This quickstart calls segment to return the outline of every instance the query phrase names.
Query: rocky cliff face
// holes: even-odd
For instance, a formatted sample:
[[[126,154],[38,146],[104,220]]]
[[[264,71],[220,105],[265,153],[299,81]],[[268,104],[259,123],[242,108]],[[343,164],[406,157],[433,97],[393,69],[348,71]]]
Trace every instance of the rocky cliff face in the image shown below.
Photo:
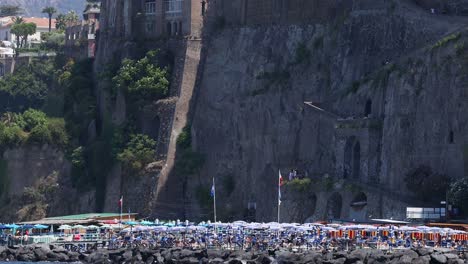
[[[404,179],[408,171],[422,164],[427,164],[437,171],[455,178],[464,177],[463,149],[466,145],[466,123],[462,115],[467,113],[466,91],[462,86],[464,75],[459,56],[454,53],[454,45],[462,45],[463,39],[444,47],[431,49],[438,39],[462,28],[466,19],[431,15],[425,10],[404,2],[398,5],[390,4],[373,8],[366,5],[358,5],[342,20],[327,25],[283,26],[229,29],[214,37],[210,43],[193,123],[196,146],[206,157],[206,164],[201,174],[222,178],[232,174],[236,182],[236,189],[228,196],[219,191],[220,203],[235,208],[234,212],[243,212],[249,202],[256,202],[258,220],[270,221],[276,212],[276,176],[280,168],[284,175],[292,168],[298,168],[301,174],[320,179],[326,174],[359,185],[366,195],[366,201],[377,189],[377,203],[366,209],[375,217],[404,217],[404,207],[397,201],[391,201],[390,197],[397,193],[403,196],[399,201],[419,203],[403,197],[410,194],[406,189]],[[314,219],[323,219],[330,216],[331,207],[342,209],[334,217],[347,217],[362,213],[359,207],[356,213],[349,205],[358,196],[359,192],[346,191],[342,183],[336,182],[316,204],[305,208]],[[321,113],[303,103],[309,100],[329,113]],[[354,148],[347,161],[347,142]],[[315,192],[323,194],[324,190],[315,188]],[[340,195],[335,204],[335,190]],[[194,181],[190,185],[207,184]],[[290,220],[305,220],[292,216]],[[450,134],[457,138],[452,143]],[[313,187],[307,195],[315,193]]]
[[[286,18],[274,26],[267,12],[285,6],[273,5],[262,11],[263,18],[255,18],[256,14],[241,11],[257,4],[265,8],[263,1],[251,1],[249,6],[235,6],[244,1],[221,2],[220,9],[213,9],[217,16],[224,16],[228,26],[216,23],[204,34],[200,44],[186,43],[184,51],[178,50],[169,110],[159,115],[167,120],[162,129],[170,132],[159,136],[167,153],[160,156],[164,163],[153,200],[152,215],[185,217],[193,219],[210,217],[211,210],[204,197],[214,175],[217,179],[219,214],[222,218],[253,217],[261,221],[271,221],[276,215],[278,170],[286,178],[290,169],[297,169],[300,175],[311,180],[300,192],[290,186],[284,186],[283,208],[281,216],[284,221],[303,221],[307,219],[388,217],[403,218],[405,205],[423,205],[405,185],[406,175],[418,166],[427,165],[435,172],[458,178],[466,176],[468,129],[464,116],[468,114],[464,73],[466,65],[464,27],[468,21],[465,17],[452,16],[461,12],[449,9],[448,15],[430,14],[430,2],[400,1],[337,1],[338,6],[326,6],[327,16],[319,16],[300,24]],[[135,43],[116,40],[130,33],[131,20],[123,10],[124,2],[103,0],[103,23],[96,68],[102,67],[119,50],[123,58]],[[192,148],[204,156],[203,169],[196,175],[179,175],[171,168],[177,155],[174,143],[186,121],[191,122]],[[113,109],[102,96],[100,109],[109,108],[114,116],[125,118],[124,104]],[[174,43],[167,42],[165,47],[174,50]],[[448,1],[460,7],[463,1]],[[226,13],[233,4],[233,13]]]
[[[62,151],[54,147],[46,145],[40,146],[31,145],[12,149],[5,150],[0,161],[1,194],[2,204],[2,221],[8,221],[38,219],[47,216],[68,214],[78,212],[87,212],[90,207],[94,207],[94,193],[80,192],[73,188],[71,183],[70,174],[71,165],[65,158]]]

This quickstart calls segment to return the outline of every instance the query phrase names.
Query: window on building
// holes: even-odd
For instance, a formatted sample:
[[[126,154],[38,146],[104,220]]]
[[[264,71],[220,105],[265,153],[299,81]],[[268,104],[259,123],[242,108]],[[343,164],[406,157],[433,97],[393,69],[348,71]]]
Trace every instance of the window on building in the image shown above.
[[[154,0],[146,0],[145,5],[145,13],[148,14],[155,14],[156,12],[156,1]]]
[[[154,23],[150,22],[146,23],[146,31],[147,33],[151,33],[154,32]]]
[[[183,0],[166,0],[165,5],[166,3],[166,13],[181,13],[182,11]]]

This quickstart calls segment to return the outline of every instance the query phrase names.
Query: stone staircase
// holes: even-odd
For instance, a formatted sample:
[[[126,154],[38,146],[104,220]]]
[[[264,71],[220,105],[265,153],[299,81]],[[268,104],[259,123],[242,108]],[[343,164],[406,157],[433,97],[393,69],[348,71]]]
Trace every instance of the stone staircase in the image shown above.
[[[167,147],[166,162],[159,175],[157,186],[154,196],[153,203],[153,215],[156,217],[166,217],[170,216],[183,218],[186,210],[184,199],[184,181],[183,176],[176,175],[172,173],[174,166],[176,155],[176,144],[177,138],[189,121],[189,115],[191,107],[191,103],[195,88],[200,65],[202,44],[200,39],[185,39],[184,54],[176,55],[173,77],[173,85],[171,88],[171,96],[176,97],[175,109],[172,118],[169,140]]]

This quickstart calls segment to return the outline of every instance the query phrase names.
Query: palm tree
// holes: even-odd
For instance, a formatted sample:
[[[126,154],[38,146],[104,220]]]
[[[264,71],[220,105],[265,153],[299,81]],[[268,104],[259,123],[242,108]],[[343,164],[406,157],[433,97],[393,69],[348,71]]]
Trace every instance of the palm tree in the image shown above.
[[[23,24],[25,22],[23,18],[19,16],[17,16],[13,18],[13,23],[14,23],[12,27],[11,33],[15,34],[16,38],[16,47],[18,48],[20,45],[20,37],[21,33],[18,26],[17,25]]]
[[[51,27],[52,27],[51,23],[53,14],[54,14],[58,11],[53,7],[49,6],[50,7],[45,7],[42,11],[42,13],[44,13],[48,14],[49,22],[49,32],[51,32]]]

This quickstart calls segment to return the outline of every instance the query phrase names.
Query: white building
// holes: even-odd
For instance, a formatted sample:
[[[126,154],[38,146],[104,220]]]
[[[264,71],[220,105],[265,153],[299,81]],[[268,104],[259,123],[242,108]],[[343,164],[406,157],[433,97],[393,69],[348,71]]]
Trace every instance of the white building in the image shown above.
[[[36,44],[41,42],[41,34],[49,31],[49,19],[47,18],[23,17],[24,23],[32,23],[36,24],[36,33],[28,37],[28,43],[32,44]],[[8,41],[12,42],[16,44],[16,36],[11,33],[11,29],[14,23],[14,17],[4,17],[0,19],[0,41]],[[55,19],[52,19],[52,31],[55,31],[55,23],[56,23]]]

